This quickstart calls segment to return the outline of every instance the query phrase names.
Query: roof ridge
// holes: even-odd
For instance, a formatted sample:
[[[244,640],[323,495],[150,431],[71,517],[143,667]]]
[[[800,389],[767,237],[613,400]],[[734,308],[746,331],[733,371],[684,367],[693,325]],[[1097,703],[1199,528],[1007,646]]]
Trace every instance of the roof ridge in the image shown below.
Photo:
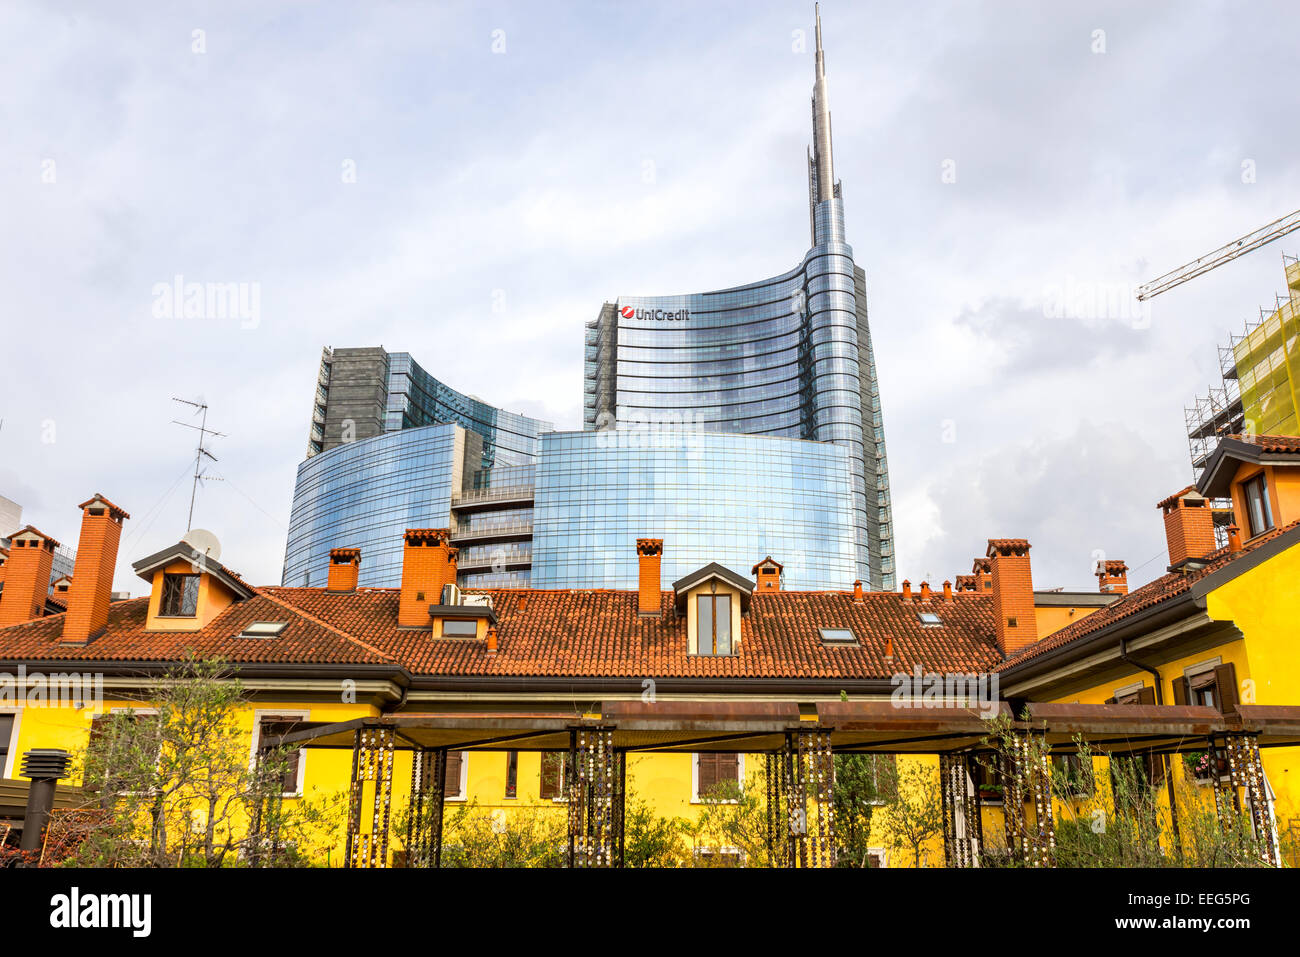
[[[365,649],[394,664],[401,666],[402,662],[395,657],[323,620],[294,604],[286,601],[266,591],[254,588],[256,592],[276,604],[298,614],[317,625],[340,636],[345,640]]]

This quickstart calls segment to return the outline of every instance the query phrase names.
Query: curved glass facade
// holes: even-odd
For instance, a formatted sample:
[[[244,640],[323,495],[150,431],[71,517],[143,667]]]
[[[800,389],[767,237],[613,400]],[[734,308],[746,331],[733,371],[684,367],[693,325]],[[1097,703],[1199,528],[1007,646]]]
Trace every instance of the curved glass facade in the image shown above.
[[[733,288],[691,295],[621,298],[605,305],[585,330],[584,430],[620,429],[643,423],[683,421],[697,429],[803,439],[834,444],[848,450],[851,467],[847,490],[851,494],[855,532],[855,577],[887,591],[895,587],[890,494],[879,393],[867,314],[865,272],[855,264],[846,238],[841,187],[833,172],[831,125],[819,21],[813,99],[813,145],[809,152],[810,248],[798,267],[772,278]]]
[[[856,578],[882,589],[893,589],[893,563],[889,492],[879,400],[865,304],[865,278],[843,238],[842,200],[837,196],[814,206],[814,244],[798,267],[779,276],[735,288],[692,295],[659,297],[623,297],[603,308],[598,319],[586,326],[584,428],[594,430],[681,421],[698,430],[802,439],[844,446],[851,462],[846,488],[852,496]],[[811,582],[809,587],[827,587],[828,580]]]
[[[404,530],[408,528],[448,528],[453,495],[458,494],[481,458],[481,439],[451,423],[392,432],[337,447],[307,459],[299,465],[290,520],[282,584],[289,586],[322,586],[327,581],[330,548],[345,546],[361,548],[359,579],[360,586],[395,586],[400,584]]]
[[[753,564],[770,555],[784,565],[785,587],[793,589],[847,588],[856,576],[856,527],[848,488],[852,469],[850,452],[841,446],[773,437],[687,431],[627,430],[619,432],[557,432],[542,436],[533,519],[532,586],[539,588],[636,588],[638,575],[635,539],[645,536],[665,540],[661,578],[664,586],[714,560],[748,578]]]

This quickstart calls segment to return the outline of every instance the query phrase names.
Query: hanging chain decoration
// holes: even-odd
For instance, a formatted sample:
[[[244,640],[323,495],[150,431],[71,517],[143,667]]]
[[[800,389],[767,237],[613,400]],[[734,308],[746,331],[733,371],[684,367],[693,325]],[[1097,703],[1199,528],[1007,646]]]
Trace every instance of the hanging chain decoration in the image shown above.
[[[978,866],[979,847],[977,826],[973,817],[980,812],[973,794],[973,784],[968,754],[941,753],[939,757],[945,860],[947,866],[963,868]]]
[[[773,866],[800,867],[833,867],[835,863],[835,828],[833,798],[834,764],[830,732],[817,728],[801,729],[786,734],[786,745],[781,751],[768,756],[767,821],[769,847]]]
[[[422,748],[413,752],[411,782],[406,841],[409,867],[426,868],[440,866],[447,752],[445,748],[433,750]]]
[[[1016,851],[1028,867],[1053,867],[1055,840],[1050,771],[1046,745],[1038,749],[1033,748],[1029,733],[1015,732],[1009,736],[1010,768],[1005,772],[1004,809],[1007,832],[1007,847]],[[1032,805],[1034,819],[1032,828],[1023,810],[1027,800]]]
[[[386,867],[391,809],[391,791],[395,736],[393,728],[359,728],[355,737],[347,842],[347,866],[353,868]],[[371,793],[371,827],[369,832],[361,832],[361,820],[366,782],[373,782]]]
[[[1240,793],[1244,790],[1251,828],[1264,860],[1271,866],[1281,866],[1279,851],[1274,835],[1272,816],[1268,805],[1257,738],[1256,734],[1228,734],[1224,739],[1230,788],[1233,800],[1233,817],[1239,819],[1242,813]],[[1220,799],[1220,784],[1216,767],[1215,774],[1216,809],[1222,823],[1227,799]]]
[[[571,729],[570,760],[571,771],[566,775],[569,809],[569,864],[573,867],[611,867],[614,863],[616,838],[615,799],[616,757],[613,746],[613,729],[608,727]]]

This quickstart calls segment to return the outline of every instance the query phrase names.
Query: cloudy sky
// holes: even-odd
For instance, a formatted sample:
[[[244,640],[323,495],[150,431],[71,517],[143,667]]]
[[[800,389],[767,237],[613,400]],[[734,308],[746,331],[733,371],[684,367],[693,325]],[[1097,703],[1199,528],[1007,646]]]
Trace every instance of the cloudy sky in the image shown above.
[[[93,3],[9,0],[0,7],[0,274],[3,278],[0,494],[25,506],[24,520],[74,545],[80,502],[99,490],[130,511],[115,587],[140,592],[128,565],[185,532],[194,435],[173,396],[208,401],[220,481],[200,491],[194,523],[218,533],[228,563],[255,582],[278,583],[295,468],[304,453],[320,347],[375,344],[410,353],[453,386],[505,407],[580,428],[582,329],[603,301],[621,295],[699,292],[764,278],[796,265],[808,244],[806,165],[812,75],[811,2],[479,3]],[[988,537],[1027,537],[1033,544],[1035,585],[1088,587],[1094,551],[1127,560],[1143,582],[1164,570],[1164,535],[1153,503],[1191,480],[1182,406],[1217,377],[1217,345],[1284,287],[1280,253],[1300,251],[1295,236],[1160,297],[1141,313],[1131,287],[1291,211],[1300,195],[1299,89],[1277,69],[1294,61],[1295,11],[1290,3],[828,3],[822,4],[836,157],[856,259],[866,270],[891,469],[900,580],[964,574]],[[157,288],[182,281],[242,284],[258,297],[252,318],[169,315]]]

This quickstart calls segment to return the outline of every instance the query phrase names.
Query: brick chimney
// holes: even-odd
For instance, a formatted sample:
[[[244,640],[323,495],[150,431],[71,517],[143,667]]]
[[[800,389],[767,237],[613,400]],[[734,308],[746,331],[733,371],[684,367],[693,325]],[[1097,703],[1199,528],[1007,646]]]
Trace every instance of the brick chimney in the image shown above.
[[[922,581],[920,588],[920,600],[923,602],[929,602],[931,598],[931,589],[928,581]]]
[[[41,616],[49,587],[54,551],[60,543],[29,525],[10,536],[10,553],[5,565],[5,587],[0,593],[0,627],[24,622]]]
[[[1099,589],[1101,593],[1126,595],[1128,591],[1126,576],[1127,566],[1122,560],[1106,560],[1099,563],[1096,572],[1099,582]]]
[[[97,492],[94,497],[80,505],[82,520],[76,559],[61,643],[76,645],[84,644],[98,636],[106,628],[116,561],[123,523],[130,515]]]
[[[63,602],[66,608],[72,583],[71,576],[64,575],[53,582],[50,587],[52,597]]]
[[[991,571],[991,561],[986,557],[974,559],[972,573],[974,577],[974,590],[978,593],[983,593],[992,590]]]
[[[781,575],[784,567],[769,556],[753,566],[750,572],[756,576],[756,592],[762,592],[781,591]]]
[[[951,580],[945,580],[943,583],[943,598],[945,602],[951,602],[953,594],[953,586]]]
[[[658,616],[662,613],[661,590],[661,562],[663,550],[663,540],[646,538],[636,540],[636,549],[638,557],[638,615],[643,616]]]
[[[1202,559],[1216,549],[1212,512],[1209,501],[1197,491],[1195,486],[1189,486],[1157,504],[1163,513],[1170,563],[1170,567],[1180,567],[1189,560]]]
[[[1038,640],[1029,553],[1030,544],[1024,539],[989,539],[987,556],[990,560],[993,603],[996,620],[996,642],[1004,657],[1010,657]]]
[[[910,601],[912,598],[911,582],[905,579],[902,583],[902,597],[903,601]]]
[[[860,605],[864,600],[862,582],[859,580],[855,580],[853,587],[853,602]]]
[[[405,627],[431,627],[429,607],[440,603],[443,586],[455,580],[451,572],[449,529],[407,529],[404,534],[403,566],[399,600],[398,625]]]
[[[359,548],[351,547],[339,547],[330,550],[330,561],[328,573],[327,591],[344,593],[355,591],[357,587],[361,552]]]

